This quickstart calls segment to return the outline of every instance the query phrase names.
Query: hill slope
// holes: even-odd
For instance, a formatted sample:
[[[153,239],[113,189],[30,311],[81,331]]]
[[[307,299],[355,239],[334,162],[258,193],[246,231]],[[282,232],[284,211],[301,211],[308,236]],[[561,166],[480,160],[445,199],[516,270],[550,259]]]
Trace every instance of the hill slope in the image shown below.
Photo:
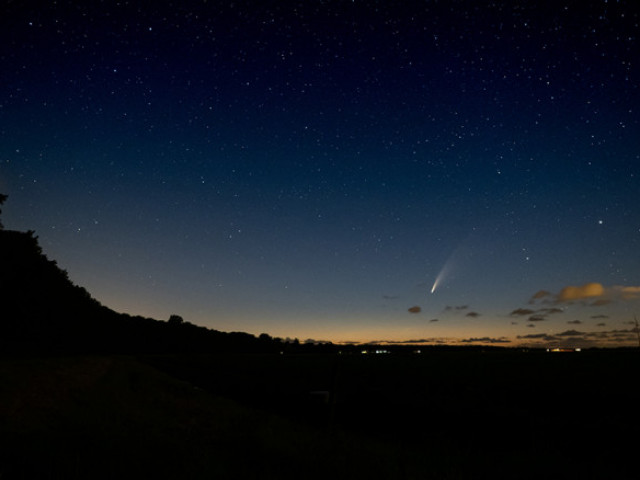
[[[38,243],[38,239],[33,232],[23,232],[0,229],[0,350],[5,353],[17,352],[94,353],[210,352],[214,351],[257,352],[278,351],[284,347],[280,342],[266,335],[258,337],[240,332],[227,333],[201,327],[183,321],[177,316],[169,322],[118,313],[102,305],[83,288],[74,284],[56,262],[47,258]]]
[[[397,455],[382,444],[328,431],[321,432],[207,393],[163,374],[129,357],[99,356],[75,356],[0,360],[0,477],[5,478],[223,478],[297,478],[397,478]]]

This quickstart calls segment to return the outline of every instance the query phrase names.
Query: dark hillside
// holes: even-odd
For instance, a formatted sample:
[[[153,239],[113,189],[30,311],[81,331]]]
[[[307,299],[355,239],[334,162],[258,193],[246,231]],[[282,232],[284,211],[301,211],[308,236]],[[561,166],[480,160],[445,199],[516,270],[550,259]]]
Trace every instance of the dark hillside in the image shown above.
[[[0,287],[2,320],[0,324],[3,351],[20,351],[24,350],[43,351],[93,350],[103,348],[113,339],[109,338],[114,329],[108,328],[109,322],[118,323],[118,315],[94,300],[84,288],[76,286],[70,281],[66,272],[58,267],[55,261],[49,260],[43,253],[33,232],[24,232],[0,230]]]
[[[204,353],[229,351],[240,352],[273,352],[283,350],[284,344],[266,334],[259,337],[240,332],[226,333],[194,325],[175,315],[166,321],[118,313],[102,305],[83,288],[74,284],[66,272],[44,254],[34,233],[4,230],[0,223],[0,353],[161,353],[200,352]],[[0,205],[7,197],[0,195]]]
[[[84,288],[73,283],[67,273],[45,255],[33,231],[23,232],[4,229],[0,222],[0,354],[45,353],[68,354],[115,353],[119,354],[180,353],[332,353],[337,351],[338,347],[328,342],[316,344],[284,341],[264,333],[256,336],[243,332],[223,332],[195,325],[182,319],[179,315],[173,315],[166,321],[118,313],[101,304]],[[8,197],[0,193],[0,208]],[[346,346],[342,350],[354,350]]]
[[[200,352],[266,353],[285,349],[284,343],[265,334],[258,338],[242,332],[225,333],[196,326],[173,315],[168,322],[120,314],[98,303],[84,288],[74,285],[65,271],[43,253],[33,232],[0,230],[0,477],[13,479],[50,478],[308,478],[353,478],[363,474],[370,478],[395,478],[398,461],[392,450],[379,442],[313,428],[285,420],[265,410],[244,407],[221,397],[216,397],[121,354],[177,354]]]
[[[230,400],[214,396],[163,374],[128,357],[101,356],[0,359],[0,477],[10,479],[54,478],[75,479],[151,478],[158,479],[251,479],[398,478],[399,453],[383,443],[367,440],[355,435],[321,432],[286,420],[264,411],[244,407]]]

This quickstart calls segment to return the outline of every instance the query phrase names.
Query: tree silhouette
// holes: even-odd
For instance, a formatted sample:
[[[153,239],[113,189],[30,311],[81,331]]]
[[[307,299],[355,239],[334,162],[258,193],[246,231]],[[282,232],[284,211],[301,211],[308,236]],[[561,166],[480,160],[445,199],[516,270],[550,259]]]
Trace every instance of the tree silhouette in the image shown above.
[[[63,353],[172,353],[195,352],[275,353],[285,351],[283,340],[264,333],[258,337],[244,332],[222,332],[193,324],[174,314],[164,321],[116,312],[100,303],[84,288],[73,283],[66,271],[58,266],[57,262],[48,258],[40,246],[34,231],[21,231],[5,230],[0,223],[0,353],[14,352]],[[302,347],[296,339],[291,347],[295,352]],[[0,208],[8,197],[0,192]]]
[[[1,208],[5,201],[7,200],[8,196],[0,193],[0,214],[2,213],[2,209]],[[0,219],[0,230],[2,230],[4,228],[2,223]]]

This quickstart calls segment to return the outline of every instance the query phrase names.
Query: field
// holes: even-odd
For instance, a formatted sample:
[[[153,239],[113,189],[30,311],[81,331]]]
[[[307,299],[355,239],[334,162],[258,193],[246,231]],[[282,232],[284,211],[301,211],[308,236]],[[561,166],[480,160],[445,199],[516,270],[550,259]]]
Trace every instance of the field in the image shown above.
[[[7,478],[483,478],[636,478],[637,445],[632,440],[638,432],[637,351],[591,351],[559,354],[502,350],[484,352],[463,350],[407,354],[365,355],[181,355],[177,356],[12,358],[0,360],[0,477]]]
[[[635,477],[636,444],[628,439],[638,431],[637,407],[640,396],[636,388],[638,363],[638,351],[590,351],[571,353],[526,352],[502,350],[484,352],[460,350],[399,355],[296,356],[194,357],[167,359],[163,368],[208,390],[318,427],[337,428],[389,444],[401,453],[403,468],[419,478],[423,472],[460,478],[476,478],[480,471],[493,476],[535,478],[548,473],[616,478]],[[326,404],[321,396],[312,392],[329,393]],[[156,365],[162,365],[163,358],[155,358]]]

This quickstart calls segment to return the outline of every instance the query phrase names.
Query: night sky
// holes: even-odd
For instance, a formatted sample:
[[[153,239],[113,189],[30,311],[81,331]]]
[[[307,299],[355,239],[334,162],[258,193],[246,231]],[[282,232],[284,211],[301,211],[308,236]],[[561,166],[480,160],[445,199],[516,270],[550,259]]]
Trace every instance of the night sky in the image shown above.
[[[10,195],[1,218],[6,229],[35,230],[45,253],[99,301],[117,311],[163,319],[177,313],[187,321],[219,330],[338,342],[386,341],[466,344],[603,346],[638,345],[633,314],[640,313],[640,15],[634,1],[466,1],[380,2],[354,0],[287,2],[146,1],[58,2],[3,1],[0,20],[0,192]]]

